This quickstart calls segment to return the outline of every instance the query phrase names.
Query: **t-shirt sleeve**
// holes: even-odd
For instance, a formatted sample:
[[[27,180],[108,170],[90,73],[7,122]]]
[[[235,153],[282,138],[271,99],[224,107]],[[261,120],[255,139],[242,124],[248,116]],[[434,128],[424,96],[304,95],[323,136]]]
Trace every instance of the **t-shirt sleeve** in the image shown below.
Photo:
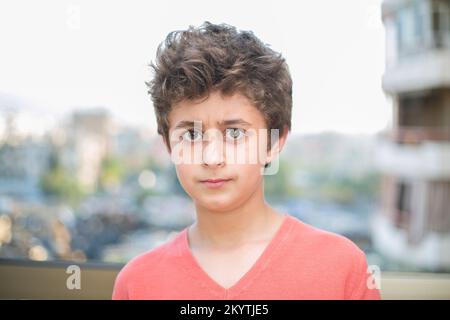
[[[351,272],[348,279],[346,293],[347,291],[346,299],[355,300],[380,300],[381,297],[379,289],[379,285],[376,281],[376,276],[371,273],[368,267],[365,254],[361,249],[357,248],[354,260],[352,264]]]

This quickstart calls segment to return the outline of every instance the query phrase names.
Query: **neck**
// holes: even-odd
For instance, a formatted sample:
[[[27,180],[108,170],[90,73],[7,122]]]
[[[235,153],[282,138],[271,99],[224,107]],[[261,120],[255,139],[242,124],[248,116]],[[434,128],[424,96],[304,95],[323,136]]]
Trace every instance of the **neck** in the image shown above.
[[[268,241],[267,236],[272,236],[275,230],[274,226],[279,227],[274,221],[281,221],[283,215],[278,213],[265,202],[263,188],[263,186],[256,190],[254,194],[242,205],[228,211],[213,211],[196,204],[197,221],[190,227],[191,246],[196,247],[202,247],[226,249],[230,249],[235,248],[243,244],[255,241]]]

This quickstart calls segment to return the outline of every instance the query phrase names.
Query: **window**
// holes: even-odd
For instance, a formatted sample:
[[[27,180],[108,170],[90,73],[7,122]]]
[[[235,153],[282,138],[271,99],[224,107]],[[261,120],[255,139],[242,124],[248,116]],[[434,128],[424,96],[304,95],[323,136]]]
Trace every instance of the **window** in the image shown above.
[[[434,44],[436,48],[450,47],[450,5],[448,0],[443,0],[439,1],[432,1],[432,27]]]
[[[398,51],[401,55],[406,54],[415,53],[424,47],[425,39],[425,16],[426,10],[421,1],[416,1],[411,4],[401,9],[398,11],[396,23],[398,44]]]
[[[411,212],[411,185],[407,183],[402,181],[397,184],[396,208],[397,214],[396,225],[401,228],[406,229],[408,228]]]

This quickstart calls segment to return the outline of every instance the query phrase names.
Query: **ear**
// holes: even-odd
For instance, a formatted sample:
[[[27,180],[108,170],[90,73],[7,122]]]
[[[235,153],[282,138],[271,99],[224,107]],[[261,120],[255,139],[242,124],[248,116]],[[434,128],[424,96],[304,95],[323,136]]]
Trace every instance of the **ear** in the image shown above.
[[[268,153],[266,160],[267,163],[272,162],[280,153],[287,139],[287,138],[289,131],[287,125],[285,125],[284,128],[282,135],[278,137],[276,141],[273,145]]]

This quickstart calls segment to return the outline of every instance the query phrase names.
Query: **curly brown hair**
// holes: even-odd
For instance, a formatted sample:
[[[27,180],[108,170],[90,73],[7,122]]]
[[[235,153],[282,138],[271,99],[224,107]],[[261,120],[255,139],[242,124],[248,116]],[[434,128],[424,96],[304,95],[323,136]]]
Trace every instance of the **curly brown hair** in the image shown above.
[[[247,97],[263,114],[269,134],[271,129],[280,129],[279,134],[283,135],[286,128],[291,131],[292,87],[292,81],[288,67],[283,57],[263,43],[250,31],[237,31],[235,27],[225,24],[213,24],[205,21],[199,28],[189,26],[188,30],[170,32],[157,49],[156,63],[149,63],[154,72],[153,80],[146,82],[152,99],[158,124],[158,132],[164,139],[170,151],[168,115],[173,105],[185,99],[191,100],[208,97],[210,92],[218,90],[225,96],[240,93]]]

